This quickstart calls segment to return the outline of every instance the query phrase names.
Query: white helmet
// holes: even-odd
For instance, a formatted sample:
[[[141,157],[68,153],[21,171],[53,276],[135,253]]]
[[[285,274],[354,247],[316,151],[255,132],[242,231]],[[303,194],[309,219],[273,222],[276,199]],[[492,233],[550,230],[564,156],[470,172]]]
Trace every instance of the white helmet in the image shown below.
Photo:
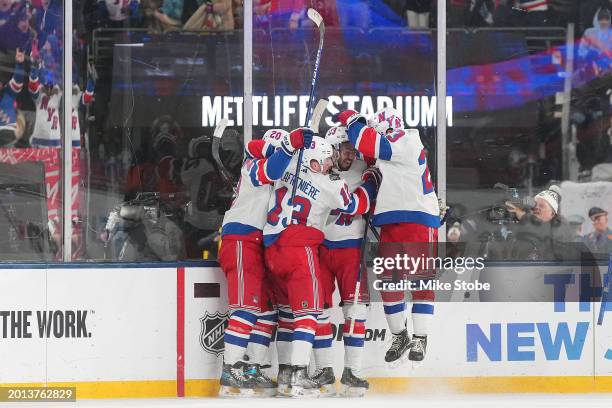
[[[318,136],[313,136],[312,142],[309,148],[304,149],[303,160],[302,164],[310,169],[310,163],[313,159],[318,162],[320,166],[323,166],[326,159],[332,158],[334,154],[334,150],[331,144],[323,138]]]
[[[276,148],[280,147],[282,142],[285,137],[288,137],[289,133],[287,131],[280,129],[271,129],[266,131],[262,138],[265,142],[269,143]]]
[[[327,132],[325,136],[325,140],[327,140],[334,148],[339,149],[340,145],[345,142],[349,142],[348,135],[344,126],[332,126]]]
[[[372,117],[368,122],[368,126],[375,128],[378,133],[385,134],[389,129],[396,130],[404,128],[404,123],[398,112],[394,109],[390,107],[387,107],[375,113]]]

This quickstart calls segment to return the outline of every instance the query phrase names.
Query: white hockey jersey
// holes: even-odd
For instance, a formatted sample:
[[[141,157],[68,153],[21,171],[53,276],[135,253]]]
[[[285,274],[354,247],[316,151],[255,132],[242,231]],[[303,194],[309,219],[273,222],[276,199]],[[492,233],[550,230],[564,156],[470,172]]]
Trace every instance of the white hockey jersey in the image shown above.
[[[372,221],[375,226],[397,223],[415,223],[435,228],[440,227],[439,205],[427,164],[426,153],[417,129],[400,129],[389,135],[380,135],[373,127],[368,127],[361,123],[355,122],[349,127],[348,132],[349,139],[356,149],[366,156],[376,158],[382,174],[382,182],[377,197],[377,202]]]
[[[262,231],[266,222],[269,201],[272,194],[274,181],[282,175],[290,161],[292,157],[281,149],[275,151],[274,147],[267,143],[261,143],[261,152],[248,151],[255,145],[252,141],[247,147],[247,157],[241,169],[241,175],[237,189],[237,194],[229,210],[225,212],[222,229],[222,237],[235,236],[245,237]]]
[[[310,227],[322,232],[331,210],[338,209],[348,214],[352,215],[365,213],[369,208],[369,201],[365,193],[365,189],[359,190],[354,194],[350,193],[347,183],[337,175],[325,175],[313,172],[302,165],[294,206],[290,206],[291,192],[295,177],[295,171],[297,160],[297,156],[292,160],[284,174],[274,185],[274,194],[268,206],[268,216],[264,231],[264,244],[268,246],[272,245],[289,225],[294,224]]]
[[[72,92],[72,114],[71,118],[72,132],[72,143],[73,147],[81,147],[81,133],[79,117],[79,109],[81,105],[88,105],[93,99],[93,88],[94,84],[93,81],[89,80],[86,86],[85,92],[81,91],[77,86],[72,88],[77,92]]]
[[[58,86],[54,87],[54,92],[49,95],[42,91],[42,85],[38,84],[34,89],[30,88],[36,107],[36,118],[33,132],[30,141],[32,147],[61,147],[61,129],[59,113],[62,95],[62,91]]]
[[[323,245],[329,248],[341,248],[360,247],[365,226],[365,220],[362,215],[355,215],[353,216],[334,210],[329,215],[323,230],[325,237]],[[350,191],[355,191],[362,183],[362,175],[367,166],[364,161],[356,159],[353,162],[349,170],[339,172],[340,177],[345,180]]]

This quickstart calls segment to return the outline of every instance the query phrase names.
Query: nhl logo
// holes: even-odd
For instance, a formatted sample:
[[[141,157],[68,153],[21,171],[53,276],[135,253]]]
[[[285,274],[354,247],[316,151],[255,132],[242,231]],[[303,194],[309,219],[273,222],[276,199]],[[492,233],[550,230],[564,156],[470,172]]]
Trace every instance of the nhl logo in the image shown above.
[[[224,352],[224,331],[228,323],[228,314],[226,313],[222,314],[218,312],[211,314],[206,312],[205,316],[199,319],[201,323],[200,342],[203,349],[209,353],[218,356]]]

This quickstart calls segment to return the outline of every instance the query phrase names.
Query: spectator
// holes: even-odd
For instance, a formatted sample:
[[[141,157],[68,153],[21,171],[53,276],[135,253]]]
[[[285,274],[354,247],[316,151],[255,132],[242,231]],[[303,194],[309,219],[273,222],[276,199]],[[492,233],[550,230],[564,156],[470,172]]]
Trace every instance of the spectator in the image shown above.
[[[578,32],[581,34],[585,32],[588,28],[592,26],[593,20],[599,10],[603,8],[607,8],[608,10],[612,10],[612,0],[580,0],[579,3],[579,12],[578,10],[579,19]]]
[[[432,0],[408,0],[406,14],[408,26],[411,29],[425,29],[429,27],[429,19],[432,9]]]
[[[497,4],[493,11],[493,24],[498,27],[511,27],[515,25],[514,18],[514,13],[512,9],[513,0],[498,0]]]
[[[12,13],[13,9],[13,1],[11,0],[0,0],[0,27],[4,25],[9,19]]]
[[[515,0],[515,9],[517,12],[517,24],[521,26],[536,27],[543,27],[548,25],[549,21],[548,17],[550,0]]]
[[[25,6],[20,6],[12,9],[13,11],[5,22],[0,27],[0,48],[7,50],[21,49],[27,53],[29,53],[31,49],[31,41],[32,35],[29,24],[29,16]]]
[[[138,0],[99,0],[98,6],[101,17],[101,21],[102,25],[112,28],[121,28],[127,26],[137,26],[141,18],[139,7],[140,4]]]
[[[551,0],[550,3],[551,14],[550,16],[551,24],[560,27],[566,27],[568,23],[573,22],[577,22],[578,12],[578,3],[574,0]]]
[[[608,212],[598,207],[592,207],[588,214],[593,224],[594,231],[589,234],[585,237],[585,242],[589,249],[594,253],[603,253],[607,254],[612,252],[612,231],[608,226]]]
[[[218,0],[213,2],[208,1],[201,4],[194,14],[188,19],[183,28],[186,30],[230,30],[234,29],[234,18],[232,8],[232,0]]]
[[[448,5],[447,16],[447,23],[450,28],[463,27],[466,25],[467,18],[471,0],[450,0]]]
[[[576,233],[575,242],[582,242],[583,238],[583,229],[582,227],[585,220],[581,215],[574,214],[566,218],[570,226]]]
[[[164,31],[164,25],[159,21],[155,15],[156,11],[160,8],[162,4],[162,0],[141,0],[142,11],[143,17],[143,26],[155,32],[160,32]]]
[[[15,132],[17,121],[17,112],[15,108],[15,101],[18,93],[23,89],[24,73],[23,62],[24,64],[25,55],[23,51],[17,50],[15,54],[15,69],[12,77],[7,86],[0,82],[0,91],[3,91],[0,101],[0,126],[3,130],[2,135],[2,145],[13,143],[17,138]]]
[[[182,14],[183,10],[184,0],[164,0],[161,7],[153,12],[154,17],[160,22],[165,30],[173,29],[177,29],[181,26],[181,22]]]
[[[62,4],[57,0],[41,0],[41,6],[34,9],[33,19],[34,29],[36,31],[38,42],[43,45],[46,42],[47,36],[54,34],[57,38],[61,38],[63,25]]]
[[[236,29],[243,29],[243,21],[244,17],[243,15],[244,11],[243,4],[243,0],[233,0],[233,11],[235,26]]]
[[[541,192],[535,196],[535,207],[528,212],[506,201],[506,205],[509,211],[515,214],[519,222],[513,229],[517,242],[512,255],[520,259],[529,259],[534,260],[553,259],[557,260],[570,259],[580,259],[580,255],[574,251],[572,245],[575,241],[575,232],[571,229],[569,224],[559,213],[559,206],[561,198],[559,186],[551,186],[550,188]]]
[[[55,83],[61,82],[57,78],[61,78],[61,59],[62,57],[58,39],[55,35],[48,35],[44,43],[42,49],[40,49],[40,57],[41,65],[48,73],[54,77]]]
[[[612,64],[612,38],[611,17],[609,9],[600,9],[596,15],[593,22],[593,27],[586,30],[583,37],[580,42],[578,53],[579,57],[587,64],[591,63],[592,67],[595,72],[595,75],[600,76],[611,71]]]
[[[311,24],[307,16],[307,8],[312,7],[318,11],[325,22],[326,27],[334,27],[342,23],[344,27],[368,29],[370,24],[370,15],[369,6],[366,1],[360,0],[350,1],[350,3],[343,4],[344,2],[340,0],[336,3],[335,1],[328,1],[314,0],[310,2],[303,0],[293,0],[291,6],[291,12],[289,16],[289,20],[288,27],[293,30]],[[338,15],[338,9],[345,10]],[[272,6],[274,7],[274,0]]]
[[[371,25],[371,19],[370,2],[363,0],[337,0],[333,11],[330,8],[334,6],[333,2],[326,2],[330,3],[326,8],[323,14],[325,20],[330,18],[342,27],[353,27],[365,30],[369,30]]]
[[[467,22],[469,26],[476,27],[489,26],[493,24],[493,16],[492,12],[494,7],[492,0],[471,0],[471,4],[470,4]]]

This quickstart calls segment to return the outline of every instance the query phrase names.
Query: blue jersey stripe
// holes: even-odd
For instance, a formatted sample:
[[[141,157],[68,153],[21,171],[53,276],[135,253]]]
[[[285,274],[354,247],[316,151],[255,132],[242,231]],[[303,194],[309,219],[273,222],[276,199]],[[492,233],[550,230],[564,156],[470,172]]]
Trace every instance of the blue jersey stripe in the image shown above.
[[[396,210],[394,211],[390,211],[374,215],[372,222],[374,226],[380,226],[388,224],[403,223],[403,222],[410,223],[414,223],[427,226],[434,228],[440,228],[440,216],[418,211]]]

